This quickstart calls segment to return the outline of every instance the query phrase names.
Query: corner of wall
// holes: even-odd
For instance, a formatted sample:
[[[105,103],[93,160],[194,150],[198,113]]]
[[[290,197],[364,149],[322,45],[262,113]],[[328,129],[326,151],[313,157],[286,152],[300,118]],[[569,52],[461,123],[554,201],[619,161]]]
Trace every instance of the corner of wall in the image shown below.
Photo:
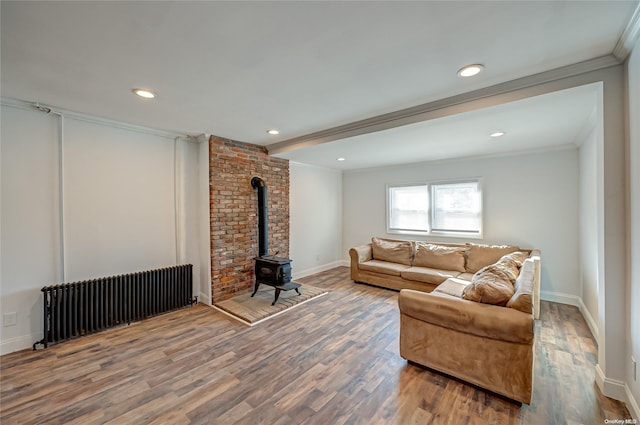
[[[629,386],[625,384],[624,388],[625,390],[625,402],[629,411],[634,419],[640,420],[640,408],[638,402],[634,397]]]
[[[595,369],[595,379],[598,386],[603,395],[617,400],[624,401],[626,400],[626,389],[625,391],[626,384],[622,381],[617,380],[606,377],[602,369],[598,363]]]
[[[541,291],[541,299],[547,301],[571,305],[577,307],[585,320],[596,342],[599,343],[599,335],[597,322],[591,315],[584,303],[581,297],[577,296],[547,291]]]
[[[591,315],[588,309],[581,298],[579,298],[579,303],[578,307],[590,330],[597,344],[599,344],[599,334],[598,329],[597,322]]]

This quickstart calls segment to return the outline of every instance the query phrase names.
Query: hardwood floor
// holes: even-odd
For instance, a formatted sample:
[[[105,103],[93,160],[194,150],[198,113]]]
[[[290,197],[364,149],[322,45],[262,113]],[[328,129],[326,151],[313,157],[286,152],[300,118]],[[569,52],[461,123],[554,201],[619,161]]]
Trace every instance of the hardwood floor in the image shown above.
[[[398,354],[398,325],[397,292],[352,283],[348,268],[339,268],[300,280],[330,290],[328,294],[250,329],[203,304],[33,352],[29,350],[1,356],[0,423],[7,424],[412,424],[601,424],[606,420],[631,418],[623,404],[601,395],[594,382],[596,346],[580,313],[572,306],[543,302],[537,330],[533,404],[520,406],[467,384],[405,362]]]

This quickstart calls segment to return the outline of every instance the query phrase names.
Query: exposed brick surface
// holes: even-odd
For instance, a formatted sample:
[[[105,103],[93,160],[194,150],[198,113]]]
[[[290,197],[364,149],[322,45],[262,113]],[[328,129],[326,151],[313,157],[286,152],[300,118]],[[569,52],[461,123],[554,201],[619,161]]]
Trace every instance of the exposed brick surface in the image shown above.
[[[257,191],[251,187],[250,181],[253,176],[260,176],[267,184],[269,253],[274,254],[277,250],[279,256],[289,257],[289,162],[285,160],[269,156],[264,147],[211,136],[209,141],[210,165],[209,169],[210,181],[210,210],[212,297],[214,303],[230,298],[235,294],[252,288],[254,281],[254,259],[258,254]]]

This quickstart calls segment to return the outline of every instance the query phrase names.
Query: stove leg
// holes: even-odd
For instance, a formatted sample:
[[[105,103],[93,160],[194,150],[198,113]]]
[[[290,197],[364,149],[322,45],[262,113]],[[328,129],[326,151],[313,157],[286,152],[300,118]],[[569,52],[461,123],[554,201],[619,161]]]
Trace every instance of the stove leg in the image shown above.
[[[272,304],[272,307],[276,303],[279,297],[281,290],[279,288],[275,288],[275,298]]]
[[[301,295],[301,294],[298,289],[299,288],[295,288],[296,293],[299,295]]]
[[[252,297],[257,293],[260,283],[257,281],[256,281],[254,290],[251,296]]]

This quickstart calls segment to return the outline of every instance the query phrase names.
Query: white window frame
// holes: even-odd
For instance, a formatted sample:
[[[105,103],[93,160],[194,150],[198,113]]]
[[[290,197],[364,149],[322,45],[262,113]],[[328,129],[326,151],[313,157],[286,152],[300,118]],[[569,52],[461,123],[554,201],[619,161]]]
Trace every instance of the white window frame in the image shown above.
[[[404,234],[427,234],[428,230],[425,231],[413,229],[399,229],[391,227],[392,213],[391,197],[390,195],[391,189],[396,188],[413,187],[417,187],[424,186],[428,198],[431,198],[430,188],[423,183],[418,183],[416,184],[409,184],[387,185],[386,194],[387,218],[387,233]],[[428,208],[426,212],[427,216],[427,225],[429,230],[431,212]]]
[[[442,180],[422,182],[410,184],[386,184],[386,229],[388,234],[418,235],[423,236],[428,235],[469,239],[483,239],[484,201],[483,178],[468,178],[466,179]],[[433,230],[434,210],[433,186],[452,184],[459,184],[461,183],[476,183],[480,192],[480,227],[478,232],[473,232],[461,230]],[[393,188],[406,187],[412,187],[415,186],[425,186],[428,193],[428,203],[427,210],[428,230],[424,231],[407,229],[399,229],[391,227],[391,206],[390,192]]]

